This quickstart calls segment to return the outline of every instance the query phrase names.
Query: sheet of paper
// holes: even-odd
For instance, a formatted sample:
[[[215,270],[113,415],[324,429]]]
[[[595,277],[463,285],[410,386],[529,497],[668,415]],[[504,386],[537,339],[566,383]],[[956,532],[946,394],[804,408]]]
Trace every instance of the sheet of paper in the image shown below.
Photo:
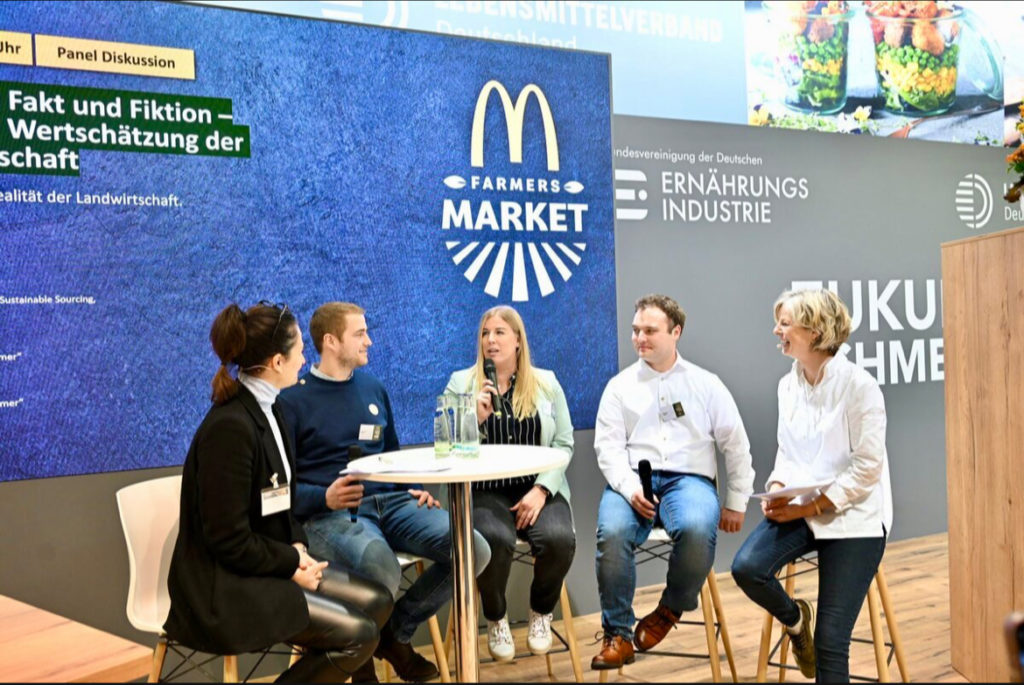
[[[789,486],[770,492],[755,493],[751,496],[766,500],[780,498],[791,498],[812,493],[818,490],[828,487],[833,481],[823,481],[817,483]]]

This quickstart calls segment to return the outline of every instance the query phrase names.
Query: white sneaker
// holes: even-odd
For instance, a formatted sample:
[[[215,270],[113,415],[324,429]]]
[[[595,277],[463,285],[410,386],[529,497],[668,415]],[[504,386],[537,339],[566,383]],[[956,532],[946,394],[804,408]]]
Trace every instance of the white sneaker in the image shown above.
[[[535,612],[531,609],[529,615],[529,625],[527,642],[530,652],[535,655],[542,655],[547,654],[552,645],[551,624],[552,618],[552,614],[540,614]]]
[[[515,654],[515,647],[506,616],[496,622],[488,621],[488,650],[490,654],[496,661],[503,662],[513,661]]]

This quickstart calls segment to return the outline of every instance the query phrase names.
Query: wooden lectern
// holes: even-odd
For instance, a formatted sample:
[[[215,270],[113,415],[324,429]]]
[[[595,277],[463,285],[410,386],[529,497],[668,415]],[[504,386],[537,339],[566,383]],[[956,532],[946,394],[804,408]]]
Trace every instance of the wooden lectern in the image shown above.
[[[952,666],[971,681],[1004,682],[1010,679],[1009,659],[1002,631],[1003,619],[1013,610],[1024,610],[1024,228],[1020,228],[942,244],[943,310],[951,632]]]

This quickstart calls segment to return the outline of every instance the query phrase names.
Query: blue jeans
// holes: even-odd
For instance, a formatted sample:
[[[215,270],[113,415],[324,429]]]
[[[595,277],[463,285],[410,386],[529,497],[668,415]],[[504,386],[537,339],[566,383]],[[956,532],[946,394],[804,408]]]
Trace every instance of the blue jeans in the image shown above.
[[[699,592],[713,564],[720,510],[717,492],[711,480],[700,475],[655,471],[652,478],[653,491],[659,500],[656,522],[665,528],[673,544],[663,593],[660,602],[678,614],[696,608]],[[632,640],[636,619],[632,606],[636,583],[635,549],[647,539],[655,523],[641,517],[624,497],[610,487],[606,487],[599,505],[596,562],[603,628],[606,635]]]
[[[364,497],[359,507],[357,521],[352,524],[348,510],[339,510],[317,515],[305,522],[311,556],[351,570],[388,588],[393,597],[397,597],[402,574],[394,552],[402,552],[423,557],[433,562],[396,602],[388,625],[398,641],[408,643],[419,625],[434,615],[452,596],[453,587],[449,514],[446,510],[416,506],[418,501],[407,492],[401,491]],[[474,555],[478,574],[485,568],[490,558],[490,550],[485,540],[474,530]]]
[[[816,539],[804,519],[779,524],[765,519],[755,529],[740,548],[733,562],[732,574],[737,584],[747,596],[787,626],[796,625],[800,616],[798,607],[787,594],[775,575],[784,566],[798,557],[815,550],[818,554],[818,574],[819,584],[814,637],[817,667],[816,682],[849,682],[849,646],[854,625],[883,554],[886,542],[885,536],[865,538]]]

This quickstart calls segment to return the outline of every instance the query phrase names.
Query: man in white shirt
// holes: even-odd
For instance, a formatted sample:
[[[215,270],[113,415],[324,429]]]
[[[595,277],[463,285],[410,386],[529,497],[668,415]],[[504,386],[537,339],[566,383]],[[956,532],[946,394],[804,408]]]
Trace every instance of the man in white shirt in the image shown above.
[[[634,661],[634,645],[643,652],[658,644],[684,611],[696,609],[699,592],[713,563],[718,528],[731,534],[741,529],[754,478],[749,442],[732,396],[717,376],[681,358],[675,349],[685,324],[685,315],[673,298],[650,294],[636,301],[632,338],[639,360],[608,381],[599,406],[595,432],[595,448],[600,468],[609,484],[602,496],[598,516],[596,563],[604,634],[602,650],[592,661],[593,669],[613,669]],[[657,608],[636,625],[632,605],[636,582],[635,549],[648,538],[655,523],[664,527],[673,542],[665,588]],[[716,447],[724,454],[728,475],[723,503],[719,502],[715,481],[717,474]],[[645,498],[637,467],[643,459],[651,465],[653,502]]]

